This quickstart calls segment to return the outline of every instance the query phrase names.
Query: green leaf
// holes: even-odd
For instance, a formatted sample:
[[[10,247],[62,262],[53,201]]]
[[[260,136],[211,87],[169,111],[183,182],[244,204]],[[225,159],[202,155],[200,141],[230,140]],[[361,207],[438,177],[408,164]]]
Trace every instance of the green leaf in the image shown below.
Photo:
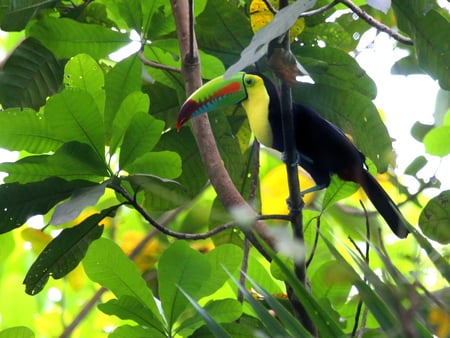
[[[287,332],[289,332],[290,336],[297,337],[312,337],[311,333],[304,328],[303,326],[285,306],[273,296],[266,291],[257,284],[253,279],[248,276],[246,277],[252,284],[256,291],[262,295],[266,304],[275,312],[277,317],[283,325]]]
[[[176,331],[183,336],[187,336],[195,330],[203,325],[208,317],[216,323],[229,323],[238,320],[242,314],[242,306],[236,299],[223,299],[211,301],[201,307],[201,311],[198,311],[197,306],[198,304],[191,298],[191,303],[193,304],[197,311],[196,315],[190,317],[183,321]],[[207,318],[203,317],[206,313]]]
[[[104,117],[107,140],[111,139],[111,128],[118,109],[128,95],[134,92],[140,92],[141,88],[141,82],[142,66],[139,60],[136,56],[131,56],[115,65],[105,76],[105,87],[106,97]]]
[[[130,42],[128,35],[94,24],[85,24],[66,18],[56,18],[47,16],[40,20],[35,22],[27,31],[27,36],[36,38],[46,47],[52,51],[57,58],[69,58],[77,54],[84,53],[91,55],[95,59],[100,59],[121,48]]]
[[[158,281],[160,298],[169,327],[173,326],[181,313],[185,310],[189,303],[188,299],[182,295],[180,288],[194,299],[197,299],[200,290],[205,281],[210,277],[210,267],[207,258],[195,250],[190,248],[186,241],[177,241],[164,252],[159,261]]]
[[[132,118],[123,138],[119,161],[121,169],[127,169],[129,164],[131,164],[145,154],[151,151],[159,140],[164,127],[164,122],[156,119],[147,113],[141,112],[137,112]]]
[[[143,191],[145,200],[144,201],[144,206],[147,211],[158,212],[163,212],[175,208],[188,201],[188,197],[184,188],[180,183],[169,179],[164,179],[153,175],[143,174],[133,174],[123,179],[129,181],[137,192]]]
[[[13,107],[30,107],[36,109],[45,104],[47,97],[57,92],[61,86],[63,75],[63,63],[55,59],[52,53],[36,40],[30,38],[23,41],[13,52],[6,62],[0,73],[0,102],[4,108]]]
[[[10,108],[0,113],[0,124],[2,127],[2,131],[0,134],[0,146],[6,149],[19,151],[24,150],[30,153],[44,153],[53,151],[63,144],[62,140],[55,139],[51,134],[52,132],[49,128],[46,116],[31,109],[26,108],[22,110],[17,108]]]
[[[301,63],[306,69],[315,83],[321,83],[359,93],[373,100],[376,96],[377,90],[374,82],[358,64],[355,59],[345,52],[340,49],[331,47],[323,48],[315,47],[294,47],[292,50],[299,59]]]
[[[105,162],[105,156],[104,126],[102,116],[98,110],[96,102],[88,92],[84,90],[67,89],[62,92],[51,97],[48,101],[45,107],[45,114],[50,132],[50,136],[59,141],[64,142],[76,141],[90,145],[95,150],[96,156],[100,161]]]
[[[128,338],[132,337],[147,338],[166,338],[167,336],[166,334],[162,334],[157,330],[151,328],[139,326],[124,325],[116,328],[113,332],[108,335],[109,338]]]
[[[424,234],[431,239],[443,244],[447,244],[450,243],[450,190],[442,192],[437,196],[430,200],[422,211],[419,218],[419,226]]]
[[[0,331],[0,338],[33,338],[36,336],[35,335],[32,330],[27,327],[23,326],[18,326],[14,327],[11,327]]]
[[[431,129],[425,136],[423,140],[427,153],[438,156],[443,157],[450,154],[450,142],[448,142],[449,137],[450,133],[450,125],[444,125]]]
[[[313,7],[315,3],[315,0],[298,0],[292,4],[278,11],[271,22],[256,32],[248,46],[241,52],[241,56],[238,62],[229,67],[225,74],[225,77],[230,76],[253,64],[267,54],[269,43],[283,34],[291,28],[298,18],[299,14]]]
[[[5,31],[19,31],[23,30],[30,21],[33,18],[39,13],[40,9],[54,7],[58,1],[54,0],[27,0],[23,1],[17,0],[9,1],[9,7],[2,21],[1,25],[1,29]]]
[[[346,336],[339,326],[339,325],[322,307],[315,298],[311,295],[310,291],[306,289],[305,285],[301,284],[294,274],[284,262],[277,255],[273,254],[272,257],[274,262],[282,272],[286,281],[292,288],[296,296],[301,302],[305,310],[309,315],[311,319],[320,331],[322,337],[341,337]],[[266,250],[270,250],[265,243],[261,242],[261,243]]]
[[[171,179],[179,177],[181,173],[181,167],[182,165],[180,156],[177,153],[168,151],[164,151],[160,152],[153,152],[147,153],[140,157],[136,160],[127,166],[126,170],[131,174],[145,174],[157,176]]]
[[[0,233],[4,233],[20,226],[26,222],[28,218],[36,215],[45,214],[55,205],[59,202],[67,198],[77,189],[83,187],[92,186],[94,183],[86,181],[72,181],[68,182],[60,178],[52,177],[40,182],[24,184],[14,183],[4,184],[0,185],[0,204],[3,208],[0,208]]]
[[[417,157],[407,166],[407,167],[404,171],[405,174],[408,175],[415,176],[428,162],[427,158],[425,156],[421,155]]]
[[[386,127],[382,121],[376,108],[370,99],[366,96],[353,91],[342,89],[337,86],[329,86],[325,84],[296,84],[292,89],[294,101],[301,102],[306,105],[319,112],[321,116],[334,123],[346,133],[350,134],[354,142],[361,151],[374,162],[379,173],[386,171],[392,157],[392,143]]]
[[[83,188],[75,190],[69,200],[63,203],[56,206],[49,223],[53,225],[58,225],[69,222],[73,220],[80,215],[80,214],[87,206],[91,206],[95,205],[100,198],[104,193],[107,186],[109,182],[105,181],[104,183],[90,187]]]
[[[413,2],[407,2],[400,0],[394,0],[392,4],[394,10],[398,21],[399,28],[409,34],[414,42],[414,46],[420,67],[433,77],[438,80],[440,85],[443,89],[450,90],[450,73],[448,67],[448,61],[450,58],[450,43],[447,35],[450,28],[450,22],[448,16],[436,9],[431,9],[423,15]]]
[[[231,338],[230,336],[224,329],[208,312],[208,311],[201,306],[187,293],[181,288],[180,289],[180,290],[188,300],[203,319],[206,324],[210,330],[214,337],[225,338]]]
[[[333,308],[338,309],[348,301],[350,289],[351,289],[353,280],[352,273],[348,273],[348,271],[338,260],[331,260],[322,264],[311,278],[311,285],[314,285],[313,293],[318,299],[322,299],[326,298],[332,304]]]
[[[269,336],[274,337],[281,335],[282,336],[290,336],[286,330],[280,322],[270,314],[266,307],[260,301],[255,299],[244,286],[240,284],[238,280],[228,272],[229,277],[230,277],[243,295],[245,299],[251,306],[255,312],[257,316],[261,321],[266,328]]]
[[[98,181],[109,175],[108,170],[105,163],[99,160],[94,151],[89,145],[76,142],[70,142],[65,144],[52,155],[29,156],[12,163],[0,163],[0,171],[8,172],[9,176],[5,180],[6,184],[14,182],[25,183],[40,181],[50,177],[60,177],[66,180],[73,180],[78,179]]]
[[[202,297],[207,296],[213,293],[223,286],[228,279],[228,275],[226,271],[233,273],[238,270],[242,262],[243,252],[241,248],[232,244],[224,244],[216,247],[206,255],[211,267],[210,279],[205,280],[200,293]]]
[[[116,299],[112,299],[105,303],[97,305],[99,309],[106,314],[111,315],[115,315],[124,320],[131,320],[145,327],[155,328],[160,334],[164,334],[162,319],[159,313],[154,313],[138,299],[129,295],[123,295]]]
[[[83,265],[87,275],[93,281],[111,290],[117,298],[128,295],[138,299],[155,314],[160,313],[157,307],[151,291],[147,286],[145,281],[142,278],[135,264],[125,255],[120,247],[110,240],[102,238],[94,242],[89,249],[83,261]]]
[[[66,64],[64,72],[64,83],[67,88],[72,88],[85,90],[90,93],[96,102],[99,112],[103,112],[105,103],[104,80],[104,74],[98,63],[88,54],[80,54],[71,58]]]
[[[111,154],[115,153],[117,149],[120,145],[123,139],[123,137],[131,121],[135,114],[140,113],[148,113],[150,103],[148,95],[141,92],[134,92],[125,97],[115,115],[112,125],[112,132],[110,144],[110,152]]]
[[[322,210],[326,209],[343,199],[350,196],[358,190],[359,185],[353,182],[345,181],[341,180],[337,175],[332,175],[331,178],[330,184],[327,188],[324,197],[322,201]]]
[[[65,229],[55,238],[49,243],[30,268],[25,278],[24,283],[26,286],[26,292],[31,295],[39,293],[44,287],[51,275],[55,280],[64,277],[78,265],[85,255],[90,244],[101,236],[103,229],[99,224],[104,218],[110,216],[119,206],[114,206],[104,210],[100,213],[92,215],[76,226],[72,228]]]
[[[208,0],[205,9],[202,14],[196,18],[196,33],[199,45],[204,52],[215,56],[221,60],[227,67],[239,58],[239,53],[248,43],[253,35],[246,15],[231,2],[220,0]]]

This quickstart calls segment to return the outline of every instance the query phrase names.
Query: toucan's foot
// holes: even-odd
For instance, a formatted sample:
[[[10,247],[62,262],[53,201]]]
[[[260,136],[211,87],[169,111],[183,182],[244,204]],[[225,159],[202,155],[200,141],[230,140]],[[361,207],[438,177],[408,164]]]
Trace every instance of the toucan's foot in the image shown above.
[[[296,152],[296,156],[294,161],[290,163],[288,163],[285,152],[282,153],[281,160],[282,158],[283,163],[287,164],[292,167],[299,166],[301,161],[300,154],[297,150]]]
[[[305,190],[301,191],[301,195],[303,196],[309,193],[316,191],[321,190],[327,187],[327,185],[325,184],[319,184],[321,185],[316,185]]]

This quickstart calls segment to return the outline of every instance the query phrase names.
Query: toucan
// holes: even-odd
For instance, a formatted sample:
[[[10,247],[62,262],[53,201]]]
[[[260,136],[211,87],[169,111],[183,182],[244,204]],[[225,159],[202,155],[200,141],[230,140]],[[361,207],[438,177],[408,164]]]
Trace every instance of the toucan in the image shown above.
[[[339,128],[320,116],[316,111],[300,103],[293,103],[292,107],[295,141],[300,165],[309,173],[316,183],[316,187],[302,192],[304,193],[327,187],[330,182],[330,176],[336,174],[341,180],[356,182],[363,188],[372,203],[385,220],[395,234],[400,238],[404,238],[409,234],[407,222],[393,201],[367,169],[364,156]],[[204,113],[238,104],[242,105],[247,115],[250,127],[256,139],[264,146],[275,149],[283,153],[285,149],[283,141],[281,107],[279,95],[275,86],[264,74],[239,72],[228,78],[220,76],[208,82],[195,91],[183,104],[180,109],[176,126],[178,130],[190,119]]]

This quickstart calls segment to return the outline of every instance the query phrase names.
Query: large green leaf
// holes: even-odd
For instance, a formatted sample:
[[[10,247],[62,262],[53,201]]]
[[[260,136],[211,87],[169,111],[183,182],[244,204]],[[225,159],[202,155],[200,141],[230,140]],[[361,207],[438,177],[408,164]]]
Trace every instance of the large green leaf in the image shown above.
[[[59,1],[53,0],[11,0],[9,3],[9,7],[1,23],[0,28],[5,31],[20,31],[24,29],[31,19],[35,17],[38,13],[40,9],[52,7]]]
[[[111,154],[115,153],[123,139],[123,137],[129,125],[131,120],[135,114],[140,112],[147,113],[149,109],[149,104],[150,104],[148,95],[141,92],[134,92],[125,97],[116,113],[112,126],[110,146],[110,152]]]
[[[164,334],[162,319],[159,313],[154,313],[138,299],[130,295],[123,295],[116,299],[112,299],[105,303],[101,304],[98,306],[101,311],[109,315],[115,315],[122,319],[129,319],[145,327],[149,327],[157,330],[160,334]]]
[[[164,212],[175,208],[188,201],[188,197],[184,188],[181,184],[175,181],[158,177],[153,175],[143,174],[133,174],[124,178],[125,180],[129,181],[137,192],[143,191],[144,195],[144,200],[143,205],[147,211],[158,212]]]
[[[199,315],[206,324],[214,337],[223,338],[232,338],[219,323],[211,316],[210,312],[199,304],[186,292],[181,288],[179,289],[188,300],[195,309]],[[197,323],[201,325],[201,323]]]
[[[70,196],[76,189],[94,185],[94,183],[86,181],[72,181],[68,182],[59,178],[53,177],[39,182],[25,184],[13,183],[0,185],[0,204],[2,207],[0,210],[0,233],[4,233],[20,226],[25,223],[27,219],[35,215],[46,214],[54,205]]]
[[[67,88],[75,88],[85,90],[90,93],[96,102],[99,111],[103,112],[105,103],[104,80],[104,74],[98,63],[88,54],[78,54],[70,59],[65,66],[64,75],[64,83]]]
[[[108,141],[111,136],[111,128],[116,114],[124,99],[131,93],[140,91],[141,81],[142,67],[139,60],[136,56],[131,56],[117,64],[105,75],[105,85],[106,99],[104,116],[107,139]]]
[[[140,326],[123,325],[116,328],[113,332],[108,335],[109,338],[128,338],[132,337],[147,338],[165,338],[168,336],[165,334],[163,334],[157,330],[151,328]]]
[[[239,53],[248,43],[252,37],[249,21],[245,14],[236,7],[232,2],[220,0],[209,0],[203,13],[196,18],[196,31],[198,43],[202,50],[217,57],[228,67],[239,58]]]
[[[177,153],[169,151],[164,151],[160,152],[150,152],[143,155],[134,161],[125,168],[131,174],[145,174],[172,179],[176,178],[180,176],[181,172],[182,165],[180,156]]]
[[[142,278],[135,264],[127,257],[119,246],[112,241],[103,238],[94,242],[90,247],[83,261],[83,265],[87,275],[92,280],[109,289],[118,298],[125,295],[131,296],[139,300],[156,315],[160,312],[157,307],[151,290],[147,287],[146,282]]]
[[[450,48],[450,41],[448,37],[448,33],[450,29],[450,22],[448,13],[442,12],[436,9],[431,9],[424,14],[423,8],[417,8],[417,3],[399,0],[394,0],[392,4],[398,21],[399,28],[409,34],[414,42],[414,46],[420,67],[433,77],[438,80],[440,85],[443,89],[450,90],[450,74],[449,70]]]
[[[102,116],[98,110],[96,102],[88,92],[84,90],[72,89],[67,89],[62,92],[51,97],[48,101],[45,107],[45,114],[50,134],[55,139],[64,142],[76,141],[90,145],[95,152],[96,156],[100,161],[104,161],[105,157],[104,125]]]
[[[36,336],[35,335],[32,330],[24,326],[17,326],[15,327],[11,327],[0,331],[0,338],[33,338]]]
[[[188,294],[194,299],[196,299],[203,284],[210,277],[210,266],[206,257],[190,247],[185,241],[176,241],[162,255],[159,262],[158,278],[160,298],[169,327],[172,327],[181,313],[185,310],[189,303],[188,299],[181,293],[180,288]]]
[[[29,107],[37,109],[45,103],[47,97],[57,92],[61,86],[63,75],[63,63],[55,59],[52,53],[36,40],[30,38],[23,41],[13,52],[6,62],[3,69],[0,73],[0,102],[4,108],[11,107]]]
[[[100,213],[92,215],[76,226],[72,228],[65,229],[55,238],[49,243],[30,268],[24,281],[26,288],[26,292],[31,295],[35,295],[43,289],[51,275],[55,280],[64,277],[78,265],[85,255],[90,244],[101,236],[104,228],[98,224],[105,218],[111,216],[119,206],[114,206],[104,210]]]
[[[318,84],[314,85],[306,84],[297,84],[292,89],[294,101],[300,102],[316,110],[323,117],[329,120],[338,126],[345,132],[351,135],[354,142],[361,151],[374,162],[379,172],[385,172],[392,158],[392,144],[386,127],[383,123],[376,108],[370,99],[366,96],[353,91],[342,89],[337,86],[331,86],[324,84]]]
[[[168,132],[163,134],[160,141],[155,149],[159,151],[168,150],[178,153],[182,160],[182,175],[176,179],[184,188],[186,195],[192,197],[198,194],[204,187],[208,179],[206,175],[196,142],[189,128],[183,128],[178,132],[172,129]]]
[[[419,225],[424,234],[431,239],[443,244],[447,244],[450,243],[450,210],[449,206],[450,194],[450,190],[441,192],[438,196],[431,199],[424,208],[421,213],[419,219]]]
[[[96,204],[100,198],[104,193],[109,181],[106,181],[101,184],[90,187],[83,188],[75,190],[71,197],[66,201],[56,206],[51,218],[48,224],[54,225],[58,225],[69,222],[73,220],[80,215],[83,210],[87,207],[96,205]]]
[[[119,162],[122,169],[127,169],[128,166],[145,154],[151,151],[159,140],[164,127],[164,122],[156,119],[147,113],[142,112],[138,112],[132,118],[124,136],[120,154]]]
[[[200,293],[202,297],[207,296],[218,290],[228,279],[227,271],[233,273],[238,270],[242,262],[243,252],[241,248],[232,244],[225,244],[217,246],[214,250],[209,252],[206,256],[209,261],[211,268],[210,278],[205,281]]]
[[[315,83],[321,83],[359,93],[364,95],[371,99],[375,99],[377,90],[375,83],[349,54],[337,48],[329,47],[325,48],[301,47],[293,47],[292,51],[299,59],[301,63],[306,69]]]
[[[222,299],[211,301],[206,304],[199,309],[198,304],[191,298],[190,302],[193,304],[197,311],[197,314],[183,321],[177,329],[178,333],[186,337],[188,332],[189,334],[204,324],[207,316],[209,316],[211,320],[217,323],[229,323],[238,320],[242,314],[242,305],[235,299]]]
[[[24,150],[30,153],[46,153],[55,150],[65,142],[55,138],[52,134],[52,130],[50,130],[46,116],[31,109],[26,109],[10,108],[0,113],[0,123],[1,127],[0,140],[0,147],[14,151],[19,151]]]
[[[35,22],[27,31],[27,36],[36,38],[46,47],[52,51],[57,58],[69,58],[80,53],[86,53],[97,59],[104,57],[124,46],[130,42],[128,35],[94,24],[85,24],[66,18],[56,18],[47,16],[40,20]]]
[[[108,169],[105,163],[99,160],[94,151],[89,145],[76,142],[70,142],[65,144],[52,155],[29,156],[12,163],[0,163],[0,171],[4,171],[9,173],[8,177],[4,179],[6,183],[18,182],[23,184],[43,180],[50,177],[59,177],[69,181],[77,179],[99,181],[108,175]]]

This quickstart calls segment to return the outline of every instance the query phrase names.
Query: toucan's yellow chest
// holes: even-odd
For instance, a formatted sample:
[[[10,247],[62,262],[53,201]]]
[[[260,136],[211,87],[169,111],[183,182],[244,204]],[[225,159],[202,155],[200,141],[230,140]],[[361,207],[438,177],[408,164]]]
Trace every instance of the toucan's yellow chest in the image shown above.
[[[246,112],[251,130],[258,141],[263,145],[267,147],[272,147],[273,141],[273,136],[271,127],[269,121],[269,96],[260,77],[261,83],[247,89],[248,99],[241,103]]]

